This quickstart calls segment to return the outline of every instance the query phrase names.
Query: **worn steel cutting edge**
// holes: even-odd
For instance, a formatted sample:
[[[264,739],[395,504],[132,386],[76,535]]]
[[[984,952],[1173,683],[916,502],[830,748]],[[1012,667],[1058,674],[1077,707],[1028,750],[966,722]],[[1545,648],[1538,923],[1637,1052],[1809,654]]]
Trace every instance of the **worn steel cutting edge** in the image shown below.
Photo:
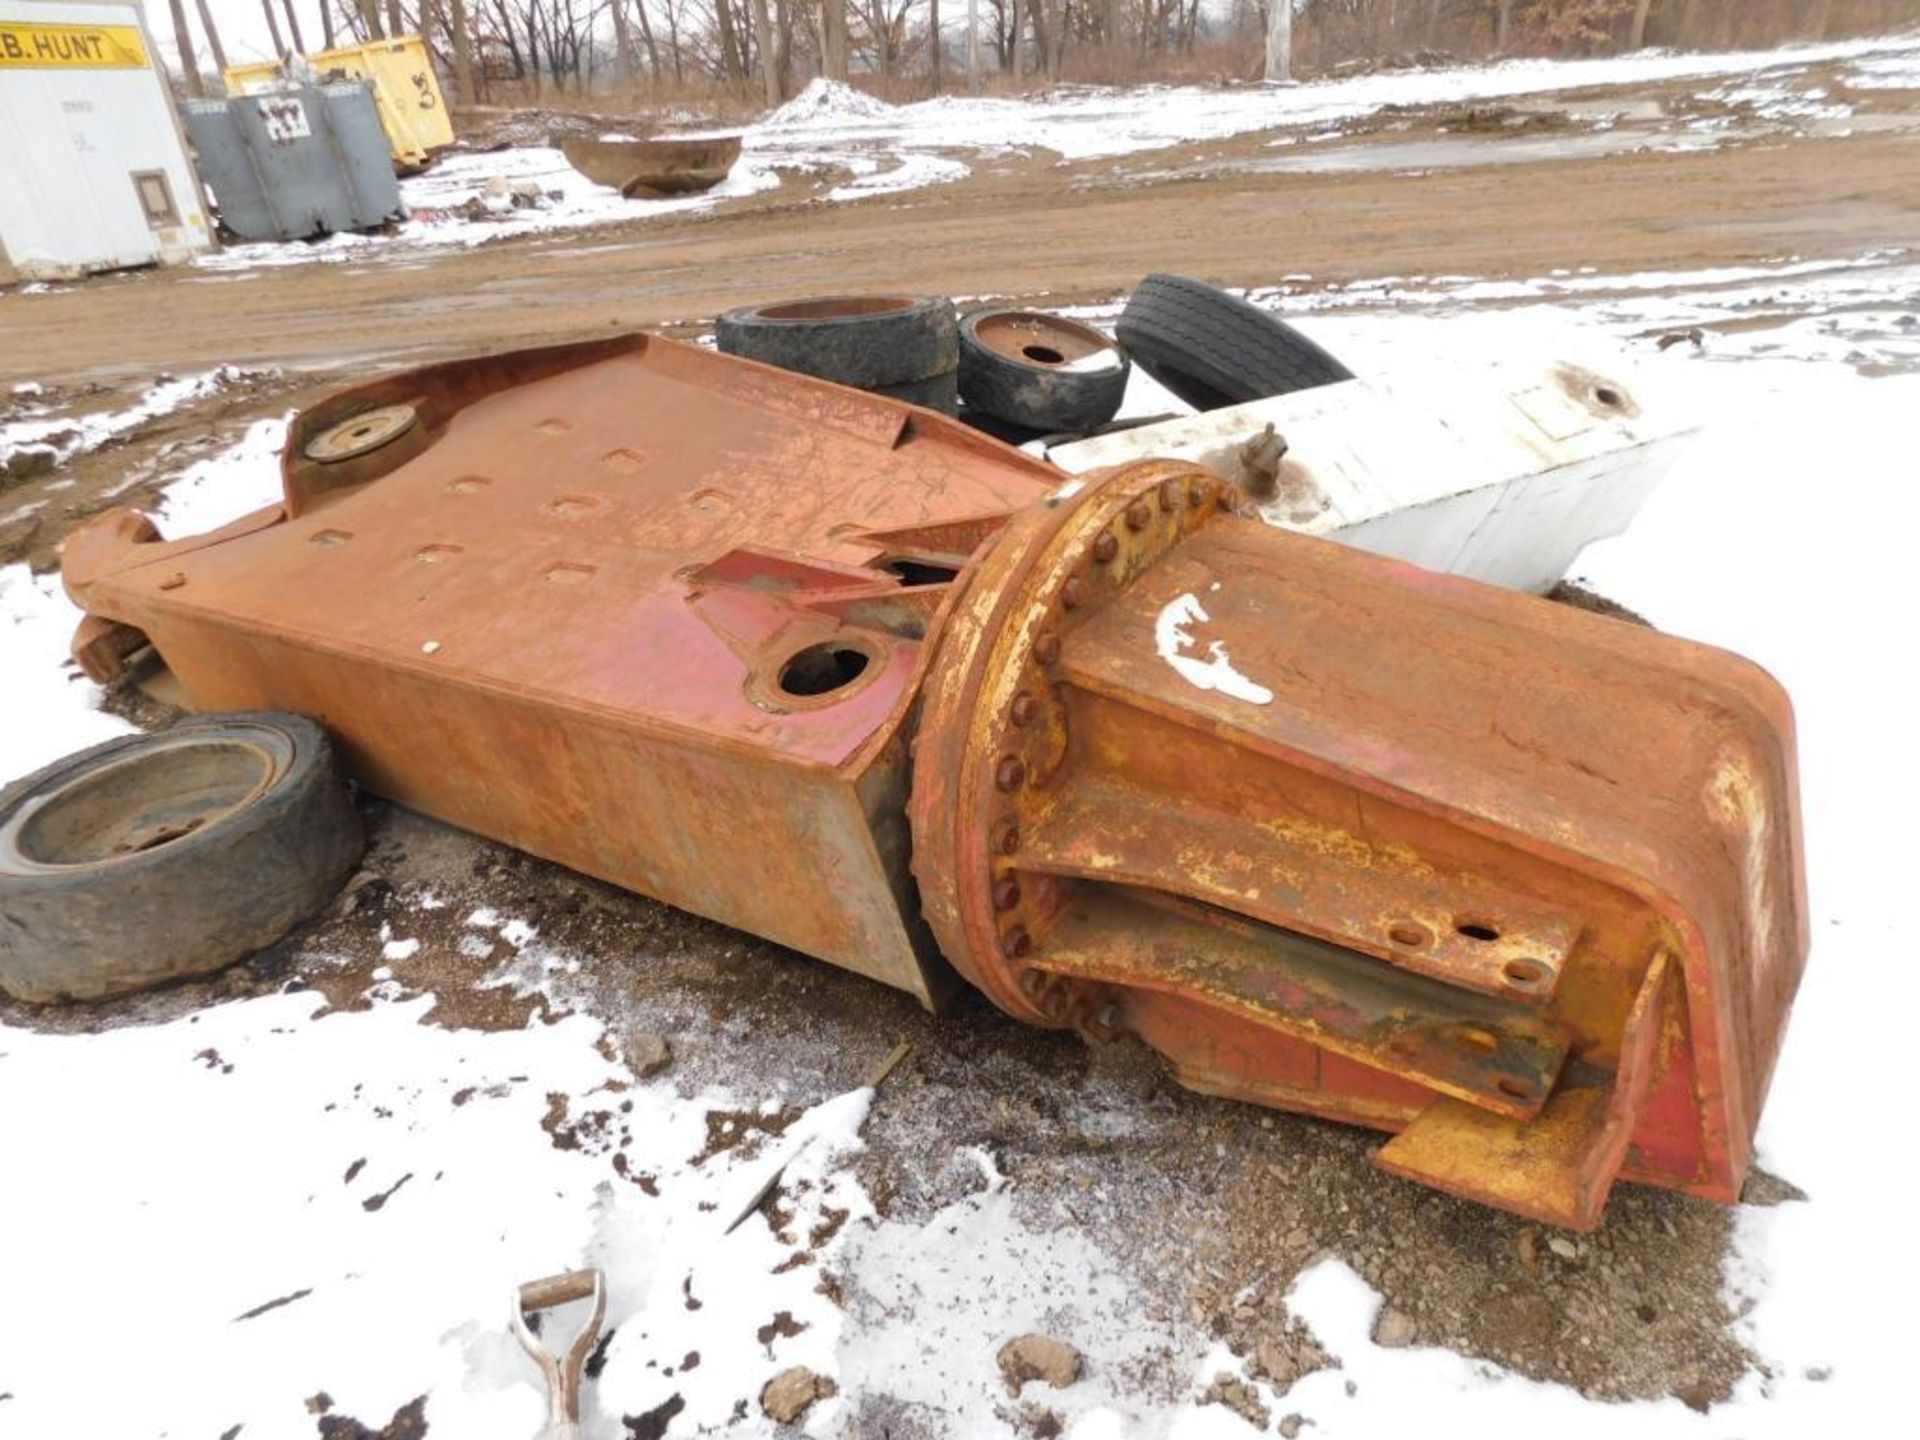
[[[1239,514],[1231,487],[1188,464],[1142,461],[1074,481],[936,414],[656,338],[639,336],[437,365],[340,394],[297,419],[284,456],[284,502],[204,537],[167,541],[126,511],[100,518],[68,541],[66,584],[87,615],[75,652],[99,676],[151,643],[199,707],[298,709],[327,725],[367,787],[435,816],[938,1001],[955,971],[1028,1023],[1144,1040],[1194,1089],[1390,1130],[1379,1161],[1397,1174],[1560,1225],[1593,1226],[1617,1176],[1728,1201],[1736,1198],[1808,945],[1791,711],[1778,685],[1743,659],[1656,632],[1269,528]],[[365,416],[413,414],[372,450]]]

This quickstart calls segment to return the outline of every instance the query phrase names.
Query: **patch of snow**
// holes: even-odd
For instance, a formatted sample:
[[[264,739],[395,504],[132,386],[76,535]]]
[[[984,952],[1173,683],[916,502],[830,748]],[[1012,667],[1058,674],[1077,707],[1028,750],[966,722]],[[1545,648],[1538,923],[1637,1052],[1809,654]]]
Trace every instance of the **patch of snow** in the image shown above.
[[[845,84],[823,77],[816,77],[797,95],[768,114],[756,127],[765,130],[791,129],[848,121],[870,122],[883,120],[894,113],[894,106]]]
[[[20,450],[39,445],[54,450],[57,464],[63,464],[145,424],[257,375],[225,364],[211,371],[180,378],[166,377],[157,380],[134,404],[122,410],[60,415],[29,411],[22,417],[0,423],[0,464]],[[41,392],[37,386],[30,391],[16,387],[14,393],[26,399]]]
[[[617,221],[647,219],[703,209],[779,185],[776,169],[743,156],[724,180],[703,194],[659,199],[627,199],[575,171],[557,147],[523,146],[500,151],[445,156],[426,172],[401,181],[402,200],[413,216],[384,234],[337,234],[317,241],[241,243],[197,258],[193,263],[206,270],[229,270],[306,263],[333,263],[449,247],[469,248],[497,238],[563,231]],[[498,211],[476,220],[463,211],[477,197],[484,207],[503,184],[508,198],[495,195]],[[540,197],[538,204],[516,209],[509,198],[515,185],[536,189]]]
[[[279,460],[294,411],[254,422],[235,446],[193,464],[166,488],[157,514],[169,539],[213,530],[249,512],[281,502],[283,495]]]
[[[964,179],[971,171],[965,163],[946,157],[924,154],[905,154],[892,169],[866,174],[829,192],[828,200],[846,200],[916,189]]]
[[[33,576],[24,563],[0,567],[0,673],[7,677],[7,716],[0,741],[0,785],[27,774],[73,751],[128,733],[130,725],[98,709],[102,691],[72,668],[68,644],[81,616],[65,596],[58,575]]]

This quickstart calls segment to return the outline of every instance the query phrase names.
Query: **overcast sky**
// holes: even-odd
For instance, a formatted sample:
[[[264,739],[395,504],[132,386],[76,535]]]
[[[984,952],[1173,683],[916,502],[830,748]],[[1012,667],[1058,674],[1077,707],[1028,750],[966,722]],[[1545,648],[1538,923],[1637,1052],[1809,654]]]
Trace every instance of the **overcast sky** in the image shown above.
[[[231,62],[277,58],[263,13],[262,0],[206,0]],[[146,13],[148,27],[163,54],[171,60],[174,56],[170,10],[167,0],[140,0]],[[309,50],[319,50],[323,44],[319,0],[292,0]],[[211,74],[215,68],[206,45],[194,0],[184,0],[203,72]],[[276,19],[285,33],[284,0],[273,0]]]

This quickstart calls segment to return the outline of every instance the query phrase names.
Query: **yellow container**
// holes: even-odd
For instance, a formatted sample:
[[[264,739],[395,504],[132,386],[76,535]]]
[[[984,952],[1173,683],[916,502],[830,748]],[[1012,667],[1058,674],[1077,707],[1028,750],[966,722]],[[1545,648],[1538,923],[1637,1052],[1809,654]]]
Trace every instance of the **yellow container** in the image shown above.
[[[424,41],[419,36],[406,36],[312,53],[303,58],[322,81],[343,78],[368,82],[396,163],[405,168],[424,167],[433,152],[455,140],[451,120]],[[224,78],[229,94],[244,95],[270,89],[285,76],[281,65],[273,61],[227,68]]]

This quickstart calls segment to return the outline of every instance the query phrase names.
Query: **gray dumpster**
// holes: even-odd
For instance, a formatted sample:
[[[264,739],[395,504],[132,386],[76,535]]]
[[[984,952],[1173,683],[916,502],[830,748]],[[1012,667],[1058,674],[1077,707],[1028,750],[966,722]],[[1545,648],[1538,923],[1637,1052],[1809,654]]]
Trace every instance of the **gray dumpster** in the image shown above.
[[[368,86],[358,83],[294,86],[273,92],[218,100],[188,101],[184,108],[185,123],[198,156],[201,175],[213,192],[224,227],[247,241],[296,240],[334,232],[371,229],[405,217],[388,145]]]

